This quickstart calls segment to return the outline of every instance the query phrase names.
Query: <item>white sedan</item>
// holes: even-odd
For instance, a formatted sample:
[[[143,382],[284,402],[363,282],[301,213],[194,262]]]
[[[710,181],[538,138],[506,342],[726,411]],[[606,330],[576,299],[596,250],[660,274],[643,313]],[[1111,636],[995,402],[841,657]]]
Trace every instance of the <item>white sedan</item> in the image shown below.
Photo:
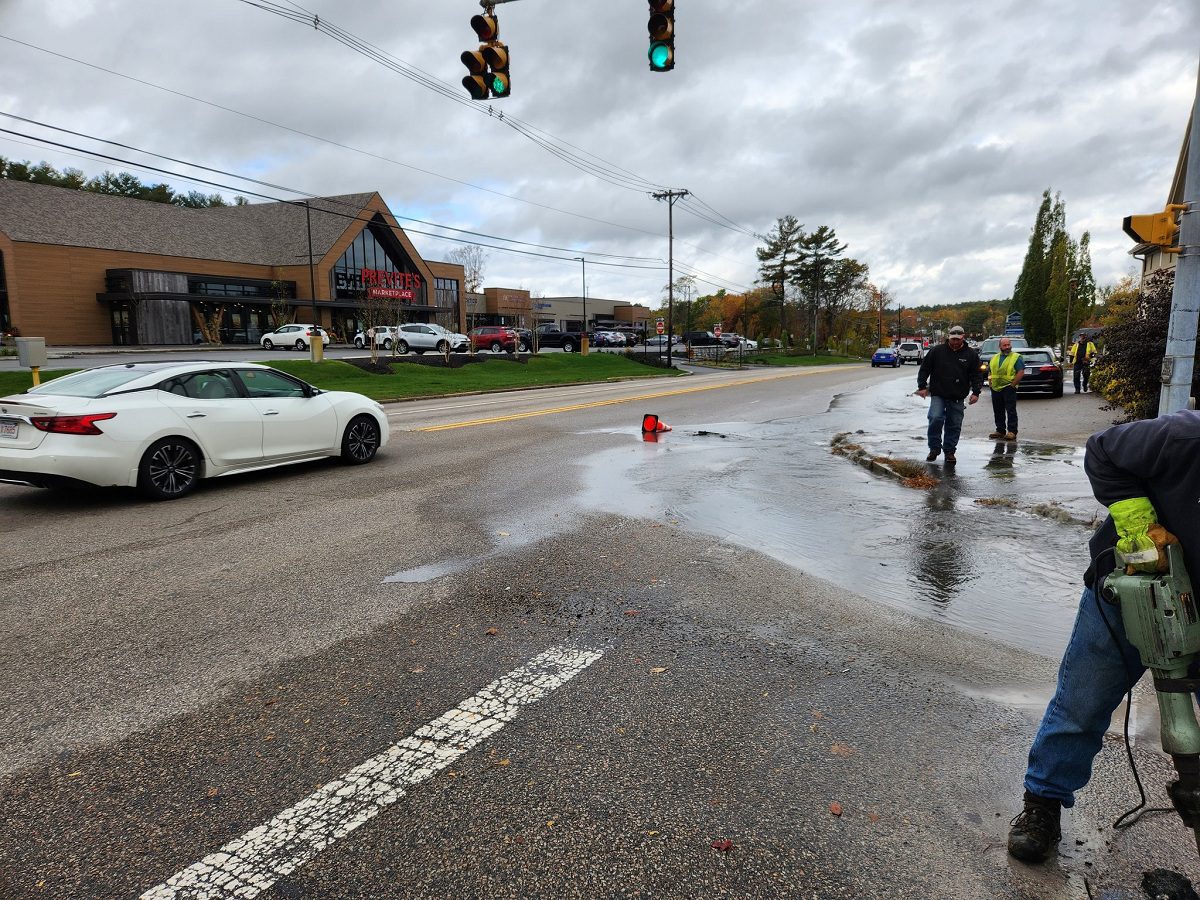
[[[150,362],[99,367],[57,378],[21,394],[0,398],[0,481],[43,487],[69,486],[79,483],[101,486],[135,486],[152,499],[175,499],[191,491],[201,479],[337,456],[349,464],[368,463],[389,439],[388,422],[382,406],[359,393],[322,390],[270,367],[251,363],[187,362]]]

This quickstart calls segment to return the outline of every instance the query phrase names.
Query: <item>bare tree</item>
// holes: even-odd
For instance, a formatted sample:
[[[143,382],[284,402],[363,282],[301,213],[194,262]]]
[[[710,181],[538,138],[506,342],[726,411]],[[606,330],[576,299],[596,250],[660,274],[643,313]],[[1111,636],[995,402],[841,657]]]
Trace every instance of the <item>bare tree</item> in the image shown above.
[[[482,247],[475,245],[464,245],[448,253],[448,259],[463,266],[465,273],[464,289],[466,293],[479,293],[482,285],[484,268],[488,256]]]

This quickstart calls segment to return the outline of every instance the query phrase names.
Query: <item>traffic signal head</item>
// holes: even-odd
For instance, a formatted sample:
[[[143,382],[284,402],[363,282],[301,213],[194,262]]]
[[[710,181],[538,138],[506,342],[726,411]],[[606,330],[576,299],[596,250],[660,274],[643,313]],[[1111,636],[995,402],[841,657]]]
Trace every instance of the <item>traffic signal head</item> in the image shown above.
[[[674,0],[649,0],[650,17],[648,22],[649,42],[648,54],[651,71],[660,72],[668,71],[674,68]]]
[[[477,14],[472,17],[470,21],[471,26],[478,36],[478,39],[482,42],[489,42],[498,39],[498,19],[493,15],[481,15]]]
[[[506,44],[495,42],[481,48],[484,60],[491,69],[488,85],[494,98],[501,98],[509,96],[511,89],[511,84],[509,70],[509,53]]]
[[[1162,212],[1124,217],[1123,229],[1128,236],[1141,243],[1153,244],[1162,248],[1166,253],[1179,253],[1178,239],[1180,227],[1176,218],[1176,212],[1186,209],[1186,205],[1176,204],[1169,204]]]
[[[461,80],[473,100],[482,100],[488,98],[491,79],[487,70],[488,67],[481,50],[469,50],[462,53],[460,58],[470,73]]]

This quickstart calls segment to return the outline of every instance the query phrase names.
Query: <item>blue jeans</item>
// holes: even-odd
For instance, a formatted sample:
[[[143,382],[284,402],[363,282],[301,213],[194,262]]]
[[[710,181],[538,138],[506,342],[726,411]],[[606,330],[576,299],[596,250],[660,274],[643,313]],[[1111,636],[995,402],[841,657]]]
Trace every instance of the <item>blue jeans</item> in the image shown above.
[[[1102,602],[1104,615],[1118,638],[1119,652],[1097,608],[1095,592],[1090,588],[1084,588],[1073,631],[1059,669],[1056,691],[1047,708],[1031,748],[1025,782],[1026,789],[1041,797],[1060,800],[1065,808],[1074,806],[1074,793],[1089,781],[1094,758],[1099,752],[1113,713],[1130,687],[1129,672],[1137,680],[1144,671],[1139,652],[1127,641],[1119,607]]]
[[[944,451],[948,454],[954,453],[958,444],[965,412],[965,401],[961,399],[954,399],[931,395],[928,416],[928,446],[931,451]]]
[[[996,425],[996,431],[1002,433],[1016,433],[1018,429],[1017,402],[1017,390],[1014,384],[998,391],[993,388],[991,396],[994,418]]]

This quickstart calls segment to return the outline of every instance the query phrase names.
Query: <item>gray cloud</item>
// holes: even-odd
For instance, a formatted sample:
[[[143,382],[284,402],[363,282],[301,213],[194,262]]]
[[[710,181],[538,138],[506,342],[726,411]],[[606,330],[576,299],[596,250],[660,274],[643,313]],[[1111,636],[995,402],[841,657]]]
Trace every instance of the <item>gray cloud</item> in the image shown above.
[[[512,56],[514,95],[489,106],[515,124],[593,154],[637,180],[689,189],[729,219],[762,233],[781,215],[833,226],[879,282],[906,304],[1006,296],[1016,276],[1042,189],[1062,191],[1072,232],[1093,231],[1093,260],[1100,282],[1114,280],[1130,268],[1120,217],[1160,206],[1169,187],[1195,88],[1200,12],[1191,0],[1158,3],[1153,16],[1123,0],[1064,0],[1050,7],[1023,0],[983,7],[942,0],[821,0],[801,5],[755,0],[678,0],[677,68],[662,76],[648,72],[644,4],[512,4],[497,7]],[[614,186],[549,154],[480,105],[445,98],[307,28],[233,0],[76,0],[56,3],[10,0],[0,6],[0,33],[407,164],[399,165],[338,148],[10,43],[0,42],[0,109],[318,194],[379,190],[398,214],[574,250],[563,256],[607,253],[665,259],[667,210],[640,189]],[[463,95],[458,54],[475,42],[468,23],[478,4],[364,1],[305,7]],[[676,257],[730,285],[750,286],[756,276],[755,240],[675,207]],[[551,294],[577,292],[579,264],[491,250],[485,280]],[[604,267],[598,255],[588,267],[589,292],[656,302],[667,273]],[[0,155],[76,166],[91,174],[116,166],[0,139]],[[442,259],[456,244],[413,235],[423,254]],[[522,203],[463,186],[457,179],[523,198]]]

